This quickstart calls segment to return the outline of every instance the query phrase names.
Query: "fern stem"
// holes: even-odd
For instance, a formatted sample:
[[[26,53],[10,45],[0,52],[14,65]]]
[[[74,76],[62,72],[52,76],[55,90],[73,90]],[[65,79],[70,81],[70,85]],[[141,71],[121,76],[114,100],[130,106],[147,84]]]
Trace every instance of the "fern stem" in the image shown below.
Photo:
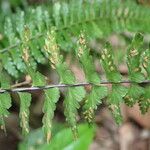
[[[69,84],[53,84],[44,86],[40,86],[24,87],[16,88],[4,89],[0,89],[0,93],[11,92],[21,92],[34,91],[47,89],[59,87],[58,88],[77,87],[80,86],[86,86],[91,85],[98,86],[110,84],[135,84],[133,83],[140,84],[150,84],[150,80],[146,80],[141,82],[137,82],[126,80],[118,82],[102,81],[102,82],[98,84],[90,83],[85,83],[87,82],[83,83]]]

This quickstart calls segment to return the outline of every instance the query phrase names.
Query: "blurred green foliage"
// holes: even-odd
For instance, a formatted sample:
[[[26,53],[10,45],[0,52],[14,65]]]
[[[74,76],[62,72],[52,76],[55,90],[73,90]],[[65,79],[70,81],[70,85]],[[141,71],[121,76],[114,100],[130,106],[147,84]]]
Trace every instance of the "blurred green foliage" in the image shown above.
[[[19,150],[30,150],[28,149],[37,150],[87,150],[89,146],[92,142],[95,132],[95,126],[90,126],[90,127],[86,124],[79,125],[78,132],[79,132],[79,136],[77,140],[73,140],[73,136],[70,128],[65,128],[64,124],[60,124],[56,123],[53,129],[54,136],[51,141],[50,144],[45,143],[44,135],[42,130],[41,128],[31,132],[26,138],[23,142],[21,142],[19,146]]]

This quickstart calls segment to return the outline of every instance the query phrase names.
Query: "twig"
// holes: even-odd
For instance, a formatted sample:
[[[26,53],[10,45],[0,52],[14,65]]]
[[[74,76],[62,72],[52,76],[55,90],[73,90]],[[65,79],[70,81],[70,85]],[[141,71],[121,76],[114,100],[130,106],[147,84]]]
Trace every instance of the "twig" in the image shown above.
[[[17,83],[11,86],[11,88],[15,88],[27,85],[30,85],[32,83],[28,81],[23,81],[25,82]]]
[[[59,88],[74,87],[82,86],[86,86],[90,85],[99,86],[107,84],[125,84],[123,83],[132,84],[136,83],[139,84],[150,84],[150,80],[146,80],[142,82],[137,83],[139,82],[130,81],[126,80],[126,81],[117,82],[103,81],[102,82],[98,84],[90,83],[84,83],[68,84],[60,84],[54,85],[56,84],[43,86],[26,87],[15,88],[5,89],[0,89],[0,93],[11,92],[23,92],[32,91],[43,90],[53,88],[57,88],[55,87]]]

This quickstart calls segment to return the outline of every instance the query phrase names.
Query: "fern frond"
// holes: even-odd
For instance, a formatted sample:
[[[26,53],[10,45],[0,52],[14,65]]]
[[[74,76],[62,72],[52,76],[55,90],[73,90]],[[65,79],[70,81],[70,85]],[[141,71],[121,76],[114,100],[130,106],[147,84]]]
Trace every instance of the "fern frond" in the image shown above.
[[[29,93],[23,93],[19,92],[18,95],[19,93],[20,101],[20,111],[19,115],[20,121],[20,125],[22,128],[22,133],[24,136],[28,134],[29,132],[29,107],[31,103],[31,94]]]
[[[106,0],[82,1],[83,0],[77,1],[73,0],[69,2],[56,2],[49,8],[45,6],[35,8],[28,8],[25,12],[19,11],[6,20],[4,25],[5,31],[5,35],[9,42],[4,42],[3,44],[6,48],[9,44],[11,46],[0,51],[1,52],[14,51],[16,52],[12,52],[10,56],[6,56],[9,62],[2,60],[6,70],[13,76],[18,77],[17,70],[25,72],[24,64],[21,59],[20,52],[20,46],[23,42],[22,36],[22,32],[25,25],[29,27],[31,31],[30,44],[31,49],[32,49],[31,53],[33,60],[34,67],[36,67],[36,62],[44,64],[46,60],[43,55],[44,53],[43,49],[44,43],[44,38],[47,32],[52,26],[56,26],[56,32],[58,33],[57,40],[59,46],[64,50],[70,51],[75,45],[73,41],[74,37],[78,37],[81,30],[85,30],[85,31],[91,38],[104,37],[108,35],[113,32],[118,33],[124,32],[126,30],[134,32],[140,31],[149,33],[150,13],[149,9],[143,6],[136,5],[135,3],[130,2],[126,2],[122,3],[121,0],[116,0],[112,1],[110,0],[104,1]],[[8,63],[10,67],[10,59],[13,64],[11,64],[11,68],[13,65],[13,70],[9,71]]]
[[[5,62],[4,60],[4,65],[7,64],[8,64],[8,62],[12,61],[14,63],[14,67],[15,65],[16,67],[17,68],[13,67],[15,69],[11,70],[9,69],[10,65],[7,65],[9,66],[4,68],[7,70],[8,70],[8,72],[12,75],[16,77],[18,76],[16,75],[15,75],[16,73],[15,72],[17,71],[16,68],[20,71],[23,72],[25,71],[25,64],[24,64],[22,59],[21,58],[21,53],[19,49],[21,48],[19,47],[16,48],[15,47],[13,51],[10,51],[10,55],[5,54],[3,54],[8,56],[5,56],[11,60],[9,61],[7,59],[5,64]],[[5,26],[4,30],[5,34],[7,37],[10,45],[14,43],[17,43],[19,39],[15,36],[15,32],[13,30],[13,24],[10,18],[7,18],[5,22]],[[22,30],[19,27],[16,29],[20,30],[18,29]],[[20,24],[16,26],[21,26],[21,24]],[[12,73],[14,72],[15,73],[14,75]],[[20,31],[22,32],[24,31]]]
[[[87,82],[95,84],[99,84],[101,82],[100,78],[96,72],[94,68],[94,64],[92,58],[92,57],[89,53],[89,49],[87,47],[86,39],[84,34],[83,31],[80,35],[77,45],[77,49],[76,52],[83,68]],[[89,123],[91,123],[93,119],[94,114],[94,110],[97,109],[97,105],[101,103],[101,99],[103,99],[107,94],[107,88],[102,86],[92,86],[91,92],[86,96],[86,98],[84,108],[85,109],[84,113],[85,119],[87,119]]]
[[[147,77],[149,80],[150,68],[149,60],[150,54],[148,49],[142,56],[143,50],[141,47],[143,43],[143,37],[140,33],[136,35],[127,51],[127,62],[129,73],[129,79],[132,83],[128,89],[121,85],[122,77],[114,63],[112,48],[107,42],[101,56],[102,64],[105,71],[107,80],[112,84],[112,89],[108,92],[106,87],[100,85],[101,79],[95,70],[93,59],[87,46],[85,35],[89,35],[91,39],[98,38],[102,38],[108,36],[111,32],[120,33],[127,30],[134,32],[140,31],[148,33],[150,32],[149,24],[150,24],[150,9],[128,1],[123,3],[119,0],[100,0],[88,1],[78,0],[80,1],[72,0],[68,2],[61,1],[53,2],[51,7],[43,6],[35,8],[29,8],[24,11],[19,11],[8,18],[5,19],[4,28],[4,40],[0,41],[5,48],[0,51],[0,59],[4,69],[12,76],[18,79],[21,74],[29,75],[32,80],[32,86],[37,87],[44,87],[46,84],[45,76],[40,73],[37,69],[37,64],[39,63],[43,64],[50,61],[51,68],[55,70],[59,76],[61,83],[69,86],[65,95],[64,106],[65,108],[64,113],[68,122],[72,130],[76,139],[77,135],[77,120],[78,110],[80,106],[80,102],[85,98],[84,110],[85,117],[90,124],[93,121],[94,111],[101,102],[101,99],[107,96],[109,108],[110,108],[117,123],[122,121],[120,106],[124,99],[127,105],[132,106],[138,101],[142,114],[148,111],[150,104],[149,86],[143,87],[138,84],[146,79],[142,72],[141,57],[143,60],[142,64],[147,73]],[[60,94],[59,89],[54,87],[51,89],[44,89],[44,93],[45,99],[43,109],[43,127],[48,143],[51,137],[52,120],[58,99]],[[76,85],[76,80],[75,76],[68,66],[61,54],[60,50],[70,51],[71,50],[76,48],[76,54],[85,74],[86,80],[92,87],[89,93],[85,96],[85,91],[83,87],[72,87],[68,85]],[[18,93],[20,97],[20,123],[24,136],[29,132],[29,108],[31,100],[31,94],[27,93]],[[1,118],[0,123],[5,130],[4,117],[9,114],[8,110],[11,106],[11,98],[9,93],[0,94],[0,114]],[[10,86],[8,82],[3,79],[4,71],[2,70],[0,78],[1,88],[5,90],[2,92],[9,92]],[[76,44],[75,39],[79,37],[78,43]],[[86,33],[80,33],[83,29]]]
[[[118,124],[120,124],[122,122],[122,118],[121,114],[120,105],[123,101],[123,98],[126,94],[127,90],[124,86],[115,84],[111,86],[113,87],[108,95],[108,100],[109,108],[110,108],[115,119]],[[120,82],[122,80],[122,76],[121,75],[118,71],[116,65],[115,66],[114,62],[111,45],[108,43],[106,43],[105,47],[102,52],[101,58],[103,67],[105,71],[107,79],[112,82]]]
[[[139,33],[137,33],[132,41],[131,45],[130,46],[127,51],[127,63],[129,71],[129,73],[128,75],[130,80],[136,82],[140,82],[144,80],[145,78],[142,72],[141,73],[141,68],[140,59],[142,52],[142,48],[141,48],[143,41],[143,36]],[[133,106],[137,101],[139,97],[143,94],[144,94],[144,89],[137,84],[135,83],[136,84],[132,84],[129,89],[125,97],[125,103],[129,106]]]
[[[51,65],[54,70],[55,68],[60,78],[60,82],[62,83],[69,84],[74,84],[75,82],[75,78],[74,74],[70,71],[67,65],[63,60],[63,58],[60,54],[58,45],[57,45],[55,28],[52,28],[48,34],[45,42],[45,49],[46,51],[49,55],[49,60],[51,61]],[[65,112],[64,113],[66,117],[66,119],[71,127],[72,130],[74,134],[74,137],[77,138],[77,124],[76,126],[77,118],[76,120],[77,113],[77,109],[79,109],[79,102],[84,98],[85,92],[83,88],[84,87],[74,87],[76,88],[71,87],[73,88],[68,88],[68,89],[65,100],[64,101]]]
[[[139,98],[138,103],[142,114],[146,114],[148,111],[150,107],[150,94],[149,90],[150,92],[150,87],[148,86],[149,87],[145,87],[144,92],[144,94]]]
[[[48,142],[50,141],[51,135],[52,120],[54,115],[54,111],[56,107],[55,105],[59,98],[59,89],[57,88],[52,88],[54,89],[44,90],[45,99],[43,109],[44,114],[43,119],[43,129],[45,133],[47,141]],[[30,31],[29,28],[25,27],[24,33],[23,36],[25,42],[23,43],[22,47],[23,52],[23,56],[22,56],[26,64],[26,70],[27,72],[30,76],[32,80],[32,85],[35,86],[44,86],[46,84],[46,80],[44,75],[43,75],[39,72],[34,69],[31,64],[33,63],[31,62],[30,61],[30,54],[29,54],[32,49],[29,46],[30,42],[29,44]],[[23,128],[26,128],[23,130],[27,131],[26,127],[27,126],[25,123],[23,121]],[[21,115],[25,113],[23,112],[25,111],[21,110]],[[25,124],[26,125],[25,127],[24,125]],[[29,107],[29,102],[28,105]]]
[[[150,107],[150,93],[149,95],[150,91],[149,93],[150,89],[150,87],[148,84],[144,89],[144,93],[141,97],[138,102],[139,104],[140,109],[142,114],[145,114],[147,111],[148,113],[148,111]],[[150,58],[150,46],[149,49],[146,50],[142,56],[142,64],[144,68],[146,71],[147,75],[147,79],[150,79],[150,60],[149,62]]]
[[[44,91],[45,99],[43,109],[44,114],[43,119],[43,128],[46,136],[47,142],[49,142],[51,138],[52,123],[53,115],[54,117],[54,112],[56,108],[56,105],[55,105],[58,100],[60,95],[59,90],[58,88],[54,88],[52,89],[46,90]]]

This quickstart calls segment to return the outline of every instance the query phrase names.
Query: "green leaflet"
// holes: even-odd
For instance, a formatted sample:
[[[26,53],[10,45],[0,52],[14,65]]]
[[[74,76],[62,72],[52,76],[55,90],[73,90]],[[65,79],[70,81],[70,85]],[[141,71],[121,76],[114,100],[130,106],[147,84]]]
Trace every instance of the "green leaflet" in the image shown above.
[[[85,109],[91,109],[89,108],[96,109],[97,109],[97,106],[102,103],[101,100],[102,99],[106,96],[107,92],[107,88],[105,87],[93,86],[90,93],[86,96],[85,107]]]
[[[60,78],[60,82],[67,84],[74,84],[75,82],[75,77],[71,71],[72,70],[69,70],[67,65],[64,61],[64,63],[57,65],[56,70],[58,73]]]
[[[94,115],[94,110],[96,110],[98,106],[98,105],[102,103],[101,100],[102,99],[105,97],[106,97],[107,93],[108,92],[106,87],[93,86],[89,94],[86,94],[88,95],[84,98],[86,99],[85,102],[84,106],[84,110],[83,114],[84,114],[86,120],[90,123],[93,121]]]
[[[146,71],[147,75],[147,79],[150,79],[150,46],[149,44],[149,49],[145,50],[142,56],[142,65]]]
[[[15,48],[11,50],[10,51],[11,55],[8,55],[4,54],[7,56],[7,60],[4,61],[4,57],[3,60],[4,66],[6,66],[5,69],[9,72],[8,73],[12,75],[13,76],[18,77],[16,72],[18,71],[15,69],[17,68],[19,71],[24,72],[25,70],[25,64],[24,64],[22,59],[21,58],[21,54],[19,50],[18,49],[20,48],[16,47],[18,48]],[[13,23],[10,18],[7,18],[5,22],[5,26],[4,31],[8,39],[10,45],[18,42],[19,40],[16,35],[14,30],[13,29]],[[12,68],[11,63],[10,61],[14,61],[12,62],[14,66]],[[9,60],[8,62],[8,57],[10,57]],[[17,28],[18,30],[21,28]],[[7,67],[6,65],[7,65],[9,66]],[[20,26],[22,25],[17,25]],[[14,67],[16,66],[16,68]],[[11,68],[13,69],[10,69]]]
[[[51,137],[52,121],[52,120],[54,116],[54,112],[56,108],[56,102],[58,101],[60,94],[60,93],[58,88],[51,88],[53,89],[44,90],[45,99],[43,109],[44,116],[43,117],[43,129],[45,133],[47,141],[48,142],[50,141]]]
[[[141,47],[143,43],[143,36],[139,33],[137,33],[132,41],[132,42],[127,51],[127,62],[129,73],[129,78],[131,81],[140,82],[144,80],[144,76],[141,72],[140,58],[142,53],[142,47]]]
[[[32,54],[31,50],[32,51],[30,46],[31,42],[30,40],[31,36],[31,31],[29,27],[27,26],[25,26],[22,34],[22,38],[23,42],[20,47],[22,55],[22,59],[23,59],[26,65],[27,70],[28,68],[32,68],[34,70],[36,69],[36,65],[37,65],[34,58],[33,58]]]
[[[61,26],[61,22],[59,21],[61,21],[60,10],[61,6],[59,2],[55,2],[57,3],[54,3],[53,8],[53,14],[52,14],[54,21],[55,26],[57,27]]]
[[[31,94],[29,93],[23,93],[19,92],[18,95],[19,93],[20,101],[20,110],[19,115],[20,121],[20,125],[22,128],[22,133],[25,137],[29,132],[29,109],[31,102]]]
[[[7,117],[9,114],[8,110],[11,106],[11,97],[9,93],[1,93],[0,96],[0,123],[1,129],[2,129],[6,132],[5,126],[4,117]],[[1,74],[0,79],[1,88],[10,88],[10,87],[9,83],[6,79],[7,76],[3,74]],[[0,73],[1,71],[1,65],[0,67]]]
[[[31,54],[38,63],[44,64],[45,63],[45,59],[41,51],[40,46],[39,44],[40,43],[37,39],[37,41],[32,41],[34,42],[30,43]],[[38,42],[39,42],[39,43],[38,43]]]
[[[132,107],[138,100],[139,98],[140,100],[140,97],[143,93],[144,95],[144,88],[143,88],[136,84],[132,84],[129,88],[127,93],[125,97],[124,96],[125,102],[127,105]]]
[[[147,111],[148,113],[148,111],[150,107],[150,87],[148,84],[144,89],[144,94],[142,94],[142,95],[138,101],[140,109],[142,114],[145,114]],[[142,64],[144,68],[146,71],[147,75],[147,79],[150,79],[150,60],[149,62],[150,58],[150,46],[149,44],[149,49],[148,49],[143,53],[142,58]]]
[[[44,86],[46,84],[46,80],[45,76],[41,74],[41,73],[37,71],[35,73],[33,70],[29,73],[30,77],[31,75],[32,81],[33,86]]]
[[[120,85],[112,85],[112,89],[108,96],[108,101],[110,110],[111,110],[113,115],[115,119],[117,124],[121,124],[122,122],[122,117],[120,107],[121,109],[121,105],[120,105],[123,101],[123,97],[125,96],[127,92],[127,88],[124,87]]]
[[[38,28],[39,32],[42,32],[44,28],[44,23],[45,23],[43,15],[44,15],[44,12],[42,8],[41,7],[37,7],[35,10],[35,14],[37,14],[33,17],[35,17],[35,21],[37,19],[38,24],[36,24],[37,28]]]
[[[145,78],[141,71],[141,69],[140,58],[142,53],[142,49],[141,47],[143,43],[143,36],[139,33],[137,33],[132,41],[132,42],[127,51],[127,62],[129,73],[129,80],[135,82],[142,82]],[[143,94],[144,94],[144,89],[137,84],[135,83],[130,86],[128,91],[125,97],[125,102],[128,106],[132,106],[137,102],[139,97]]]
[[[148,111],[150,107],[150,86],[146,86],[148,87],[145,87],[144,91],[144,95],[143,93],[142,95],[139,99],[138,101],[140,109],[142,114],[145,114],[147,111],[148,113]]]
[[[5,35],[6,35],[9,41],[9,44],[12,44],[15,37],[15,32],[14,34],[13,29],[12,20],[10,18],[6,18],[4,28]],[[15,40],[15,42],[16,42],[16,41]]]
[[[122,122],[122,118],[121,114],[120,105],[123,101],[123,98],[126,94],[127,90],[124,86],[115,84],[113,84],[110,93],[108,95],[108,102],[110,110],[111,110],[114,117],[117,123],[120,124]],[[107,42],[104,49],[103,50],[101,56],[102,65],[105,71],[108,81],[113,82],[120,82],[122,78],[121,74],[119,73],[115,64],[114,63],[113,54],[112,50],[111,45]]]
[[[25,72],[25,65],[21,57],[21,52],[19,51],[19,49],[15,49],[14,51],[11,51],[12,60],[14,62],[14,65],[16,65],[16,67],[20,72],[22,72],[22,73]],[[8,70],[7,70],[9,72]],[[8,68],[7,69],[8,69]],[[10,72],[11,72],[11,71]]]
[[[7,70],[9,74],[16,78],[18,78],[19,77],[18,70],[17,70],[11,57],[10,58],[8,53],[6,53],[2,55],[0,53],[0,57],[2,62],[3,67]]]
[[[101,55],[101,59],[102,65],[105,71],[107,79],[112,82],[120,82],[122,78],[121,74],[119,73],[115,64],[114,63],[113,53],[112,48],[110,44],[110,43],[107,42],[105,45],[105,47],[102,52]]]
[[[121,85],[112,85],[112,89],[109,96],[108,95],[108,99],[109,103],[116,104],[122,103],[123,101],[122,97],[123,98],[126,94],[127,90],[127,88]]]
[[[92,57],[89,53],[89,49],[87,48],[86,41],[84,33],[81,33],[77,44],[76,53],[78,55],[79,61],[80,61],[84,71],[87,82],[100,85],[100,78],[96,72],[95,69],[94,64],[92,58]],[[94,114],[94,110],[97,109],[97,105],[101,103],[101,99],[103,99],[107,94],[107,89],[106,87],[98,86],[94,86],[94,84],[90,92],[86,97],[85,106],[84,104],[85,113],[84,111],[85,119],[87,119],[89,123],[92,122]]]
[[[66,117],[66,121],[68,122],[71,127],[72,131],[74,135],[74,139],[77,139],[78,135],[77,127],[76,123],[77,121],[77,117],[78,113],[77,112],[77,108],[78,110],[80,106],[79,103],[84,97],[85,96],[85,92],[82,87],[79,87],[75,88],[68,88],[68,89],[64,102],[64,106],[65,108],[64,113]]]
[[[2,129],[6,132],[4,120],[4,117],[6,117],[10,114],[9,113],[7,109],[9,109],[11,106],[11,98],[9,94],[7,93],[3,93],[5,94],[0,94],[0,121],[1,129]]]
[[[15,16],[14,17],[15,26],[16,28],[15,29],[19,35],[21,39],[23,37],[23,33],[25,22],[25,12],[20,10],[19,10]]]
[[[75,140],[77,137],[77,126],[76,124],[77,120],[76,116],[77,118],[77,109],[79,109],[79,103],[85,96],[85,91],[83,87],[69,87],[64,102],[65,111],[64,113],[66,117],[66,119],[71,127],[74,135]],[[57,71],[60,77],[60,81],[61,83],[70,84],[74,84],[75,82],[75,78],[73,74],[68,68],[66,64],[67,63],[63,63],[58,65],[57,66],[56,71]]]

